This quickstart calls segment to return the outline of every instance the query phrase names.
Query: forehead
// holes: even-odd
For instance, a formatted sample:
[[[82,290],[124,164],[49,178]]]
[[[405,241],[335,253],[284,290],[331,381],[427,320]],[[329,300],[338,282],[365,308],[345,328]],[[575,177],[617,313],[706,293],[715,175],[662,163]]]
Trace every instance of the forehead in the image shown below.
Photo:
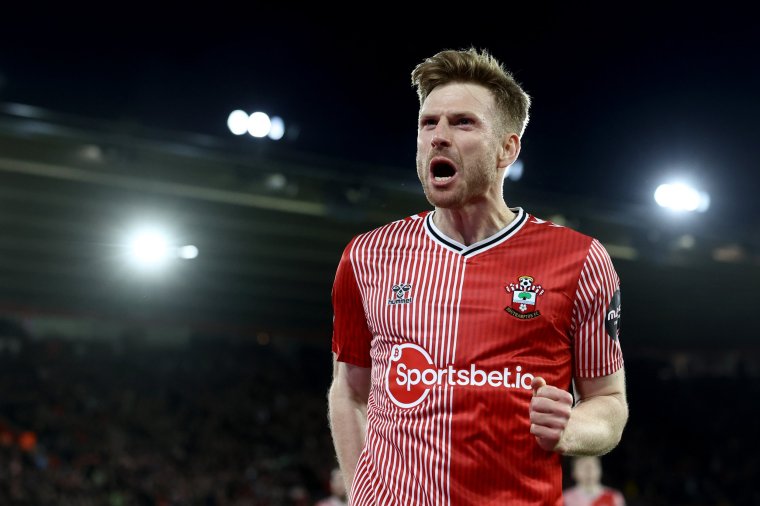
[[[444,114],[450,112],[472,112],[478,114],[484,114],[493,108],[494,100],[492,93],[484,86],[472,83],[450,83],[434,88],[426,98],[421,107],[420,114]]]

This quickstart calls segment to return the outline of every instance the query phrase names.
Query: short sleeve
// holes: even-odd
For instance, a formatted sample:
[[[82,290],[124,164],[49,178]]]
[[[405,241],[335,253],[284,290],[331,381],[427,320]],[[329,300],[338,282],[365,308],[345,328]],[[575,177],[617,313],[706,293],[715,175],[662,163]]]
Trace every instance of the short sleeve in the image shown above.
[[[573,315],[571,327],[575,368],[574,376],[584,378],[593,378],[612,374],[623,366],[623,358],[620,343],[620,281],[608,253],[598,240],[593,239],[579,277],[579,281],[574,303]]]
[[[351,251],[354,240],[345,249],[337,269],[332,291],[333,321],[332,351],[336,354],[337,360],[363,367],[371,367],[370,346],[372,335],[368,327],[364,309],[351,258]]]

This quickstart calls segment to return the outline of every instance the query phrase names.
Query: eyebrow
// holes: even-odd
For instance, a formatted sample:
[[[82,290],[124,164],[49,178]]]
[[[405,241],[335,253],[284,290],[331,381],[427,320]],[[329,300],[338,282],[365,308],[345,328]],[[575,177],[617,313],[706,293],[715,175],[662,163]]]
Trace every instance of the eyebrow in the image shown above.
[[[454,112],[445,113],[431,112],[422,112],[418,115],[420,119],[438,116],[444,116],[456,118],[466,117],[467,116],[471,117],[480,118],[479,115],[471,111],[456,111]]]

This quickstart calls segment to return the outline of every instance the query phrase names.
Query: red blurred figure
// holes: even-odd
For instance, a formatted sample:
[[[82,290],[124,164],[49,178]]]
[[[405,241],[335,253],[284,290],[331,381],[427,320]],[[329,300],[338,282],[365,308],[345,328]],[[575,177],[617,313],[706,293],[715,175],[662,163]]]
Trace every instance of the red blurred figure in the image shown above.
[[[330,480],[330,487],[331,495],[321,500],[314,505],[316,506],[347,506],[346,497],[346,490],[343,478],[339,468],[332,469]]]
[[[600,459],[596,457],[576,457],[572,463],[572,475],[577,485],[565,490],[563,494],[565,506],[625,506],[625,501],[622,494],[616,490],[602,485],[601,480],[602,472]]]

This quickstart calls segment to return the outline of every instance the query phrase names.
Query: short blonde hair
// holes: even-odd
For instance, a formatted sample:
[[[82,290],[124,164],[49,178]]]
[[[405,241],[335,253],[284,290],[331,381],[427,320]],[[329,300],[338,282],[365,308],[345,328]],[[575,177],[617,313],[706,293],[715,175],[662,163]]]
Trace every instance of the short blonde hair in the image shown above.
[[[484,86],[493,94],[500,119],[500,126],[507,132],[513,132],[522,137],[529,119],[530,97],[516,81],[511,73],[504,68],[502,64],[486,51],[470,48],[465,50],[444,50],[418,64],[412,72],[412,84],[416,88],[421,106],[432,90],[439,86],[453,82],[472,83]]]

